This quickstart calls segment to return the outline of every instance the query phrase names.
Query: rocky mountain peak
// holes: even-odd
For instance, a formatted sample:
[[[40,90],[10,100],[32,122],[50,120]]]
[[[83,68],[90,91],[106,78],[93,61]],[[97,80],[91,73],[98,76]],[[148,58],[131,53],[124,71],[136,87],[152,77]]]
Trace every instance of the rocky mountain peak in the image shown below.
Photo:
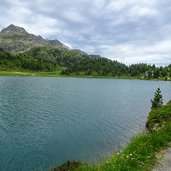
[[[2,30],[0,33],[0,47],[9,52],[15,53],[16,52],[24,52],[34,47],[43,47],[41,46],[48,47],[59,48],[70,49],[62,43],[56,39],[55,40],[51,40],[45,39],[39,35],[39,36],[32,34],[29,33],[23,28],[12,24],[7,27],[3,29]]]
[[[0,32],[6,33],[10,32],[17,33],[27,33],[25,29],[21,27],[13,25],[12,23],[11,25],[10,25],[7,27],[1,30],[3,31]]]

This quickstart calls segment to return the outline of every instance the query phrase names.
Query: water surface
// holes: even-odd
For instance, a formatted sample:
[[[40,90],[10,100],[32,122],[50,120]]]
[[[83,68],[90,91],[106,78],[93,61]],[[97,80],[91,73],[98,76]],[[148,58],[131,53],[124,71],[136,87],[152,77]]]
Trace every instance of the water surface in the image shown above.
[[[150,101],[154,94],[154,91],[160,86],[165,102],[171,98],[171,82],[153,81],[127,80],[103,79],[89,79],[67,78],[16,77],[0,77],[0,170],[5,171],[27,171],[38,170],[41,168],[45,170],[55,164],[59,164],[69,159],[80,160],[84,162],[97,162],[102,156],[107,157],[114,151],[116,151],[126,144],[133,135],[144,129],[146,118],[151,106]]]

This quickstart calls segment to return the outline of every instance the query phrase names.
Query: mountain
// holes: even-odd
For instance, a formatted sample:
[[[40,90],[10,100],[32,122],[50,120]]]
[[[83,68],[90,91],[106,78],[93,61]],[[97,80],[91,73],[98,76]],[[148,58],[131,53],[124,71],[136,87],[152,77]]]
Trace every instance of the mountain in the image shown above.
[[[61,69],[60,74],[65,75],[85,75],[109,77],[128,77],[145,78],[149,79],[153,78],[157,79],[161,77],[165,79],[171,78],[171,66],[163,67],[155,67],[155,65],[139,64],[135,64],[128,66],[122,63],[105,58],[98,55],[90,55],[78,49],[70,49],[63,44],[57,40],[48,40],[38,36],[28,33],[24,28],[12,25],[5,28],[0,32],[0,71],[18,71],[22,70],[37,71],[55,71],[59,68]]]
[[[127,69],[127,66],[123,64],[116,61],[112,61],[106,58],[96,55],[90,55],[78,49],[70,49],[63,44],[57,40],[49,40],[45,39],[40,36],[38,36],[28,33],[24,28],[16,26],[12,24],[6,28],[2,29],[0,33],[0,70],[16,70],[17,68],[22,69],[27,69],[40,71],[50,71],[55,70],[56,66],[59,66],[65,69],[60,73],[66,75],[75,74],[79,75],[79,73],[89,75],[93,74],[100,75],[114,75],[120,73],[125,73]]]
[[[43,46],[56,48],[69,49],[69,48],[56,39],[54,40],[49,40],[45,39],[40,36],[38,36],[29,33],[23,28],[12,24],[7,27],[3,29],[2,30],[0,33],[0,48],[4,49],[5,51],[14,53],[15,52],[24,52],[29,50],[34,47],[43,47]]]

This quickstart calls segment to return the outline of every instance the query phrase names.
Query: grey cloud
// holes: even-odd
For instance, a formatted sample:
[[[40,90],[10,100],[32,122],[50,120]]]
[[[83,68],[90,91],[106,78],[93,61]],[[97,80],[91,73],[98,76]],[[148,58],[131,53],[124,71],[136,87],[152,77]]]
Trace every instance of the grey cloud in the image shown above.
[[[41,0],[30,1],[24,0],[16,0],[12,1],[8,0],[1,0],[1,5],[0,9],[4,15],[0,16],[1,22],[0,27],[2,28],[11,23],[26,27],[27,30],[35,34],[40,34],[46,38],[53,39],[57,39],[70,45],[74,48],[80,49],[92,54],[97,54],[121,61],[127,63],[142,62],[161,64],[165,63],[166,64],[171,63],[170,51],[167,44],[171,38],[171,2],[168,0],[162,1],[158,0],[154,1],[144,0],[145,1],[129,0],[120,0],[116,1],[110,0],[69,0],[71,1]],[[156,52],[155,51],[156,46],[158,48]]]

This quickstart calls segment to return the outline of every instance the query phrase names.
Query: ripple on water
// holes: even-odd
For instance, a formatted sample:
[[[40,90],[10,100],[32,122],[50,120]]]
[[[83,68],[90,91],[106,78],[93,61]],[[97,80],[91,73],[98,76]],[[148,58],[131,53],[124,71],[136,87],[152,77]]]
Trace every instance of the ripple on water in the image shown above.
[[[55,78],[9,77],[0,77],[0,155],[0,170],[16,171],[20,170],[25,171],[37,170],[41,165],[42,169],[47,169],[53,164],[58,164],[63,162],[68,159],[72,159],[91,162],[97,162],[101,156],[106,157],[126,144],[132,136],[143,129],[144,127],[147,114],[150,109],[150,100],[154,93],[157,87],[161,88],[165,101],[167,101],[171,96],[168,92],[171,92],[171,88],[170,84],[163,82],[123,80],[89,79]]]

